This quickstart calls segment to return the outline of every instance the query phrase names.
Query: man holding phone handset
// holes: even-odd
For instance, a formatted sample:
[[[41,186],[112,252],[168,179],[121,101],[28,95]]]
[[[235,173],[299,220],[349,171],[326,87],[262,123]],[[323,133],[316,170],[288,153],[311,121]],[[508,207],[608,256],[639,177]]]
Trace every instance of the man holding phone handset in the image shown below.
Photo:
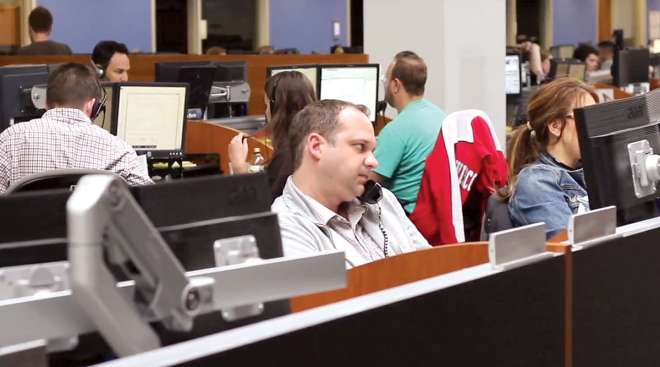
[[[285,256],[311,253],[332,249],[345,250],[347,268],[353,267],[390,256],[429,247],[428,243],[406,216],[402,208],[392,193],[368,180],[369,173],[379,164],[373,154],[376,143],[373,127],[367,117],[352,103],[334,100],[325,100],[308,105],[294,117],[289,130],[289,137],[293,160],[294,174],[289,177],[281,197],[275,200],[272,209],[278,213]]]

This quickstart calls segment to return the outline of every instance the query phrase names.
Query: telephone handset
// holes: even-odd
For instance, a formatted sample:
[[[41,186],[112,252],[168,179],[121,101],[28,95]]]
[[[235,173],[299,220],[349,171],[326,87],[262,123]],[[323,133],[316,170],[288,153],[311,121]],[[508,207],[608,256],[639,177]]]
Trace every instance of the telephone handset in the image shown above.
[[[372,180],[368,180],[364,186],[364,192],[357,198],[360,202],[368,204],[376,204],[382,197],[382,190],[380,184],[379,184]]]

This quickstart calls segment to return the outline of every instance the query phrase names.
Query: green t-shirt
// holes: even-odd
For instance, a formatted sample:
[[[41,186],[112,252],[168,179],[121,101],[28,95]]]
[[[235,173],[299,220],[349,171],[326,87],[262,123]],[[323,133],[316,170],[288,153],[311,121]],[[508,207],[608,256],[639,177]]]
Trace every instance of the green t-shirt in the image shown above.
[[[421,99],[408,103],[396,118],[386,125],[379,133],[375,153],[379,166],[373,171],[389,179],[387,185],[399,200],[405,203],[404,207],[406,211],[410,213],[414,210],[419,190],[426,159],[431,152],[436,142],[443,121],[446,116],[445,112],[425,99]]]

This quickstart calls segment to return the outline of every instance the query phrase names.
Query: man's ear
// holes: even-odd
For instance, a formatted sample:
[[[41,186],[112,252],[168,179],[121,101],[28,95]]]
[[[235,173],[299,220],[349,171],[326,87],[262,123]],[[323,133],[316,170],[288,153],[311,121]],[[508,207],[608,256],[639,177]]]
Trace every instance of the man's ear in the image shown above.
[[[320,160],[323,152],[324,146],[326,144],[326,140],[320,134],[316,133],[312,133],[307,136],[306,141],[306,149],[309,154],[316,160]]]
[[[83,106],[83,112],[90,118],[93,110],[94,103],[96,102],[96,98],[92,98],[92,99],[87,101]]]

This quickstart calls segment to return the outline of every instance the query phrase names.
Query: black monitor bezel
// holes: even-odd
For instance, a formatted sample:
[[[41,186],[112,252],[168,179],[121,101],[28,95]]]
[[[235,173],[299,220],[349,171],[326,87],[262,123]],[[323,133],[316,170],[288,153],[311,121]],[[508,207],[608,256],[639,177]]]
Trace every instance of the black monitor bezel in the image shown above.
[[[380,64],[376,63],[365,63],[363,64],[319,64],[319,69],[317,74],[318,82],[318,96],[319,100],[321,99],[322,85],[322,78],[323,70],[327,68],[371,68],[375,67],[376,69],[377,80],[376,81],[376,92],[374,104],[370,107],[373,108],[374,114],[374,121],[370,122],[375,123],[378,118],[377,110],[378,100],[378,95],[380,72]]]
[[[3,90],[10,79],[21,78],[35,78],[46,77],[42,80],[46,83],[35,83],[29,82],[32,86],[38,84],[46,84],[48,79],[48,70],[47,65],[43,64],[38,65],[14,66],[6,66],[0,67],[0,90]],[[0,133],[10,126],[9,118],[26,117],[25,114],[18,116],[9,116],[9,110],[14,111],[17,105],[7,102],[5,102],[8,97],[5,93],[0,92]],[[36,113],[34,116],[26,116],[29,117],[38,117]],[[19,97],[17,102],[21,103]]]
[[[121,88],[126,87],[183,87],[185,88],[183,121],[181,139],[181,149],[156,149],[152,150],[142,149],[137,149],[133,148],[139,155],[146,154],[148,157],[161,158],[180,157],[185,151],[187,120],[186,112],[188,108],[188,83],[166,82],[122,82],[120,83],[115,83],[114,88],[115,88],[113,102],[115,108],[112,120],[113,135],[117,136],[118,124],[118,110]]]

